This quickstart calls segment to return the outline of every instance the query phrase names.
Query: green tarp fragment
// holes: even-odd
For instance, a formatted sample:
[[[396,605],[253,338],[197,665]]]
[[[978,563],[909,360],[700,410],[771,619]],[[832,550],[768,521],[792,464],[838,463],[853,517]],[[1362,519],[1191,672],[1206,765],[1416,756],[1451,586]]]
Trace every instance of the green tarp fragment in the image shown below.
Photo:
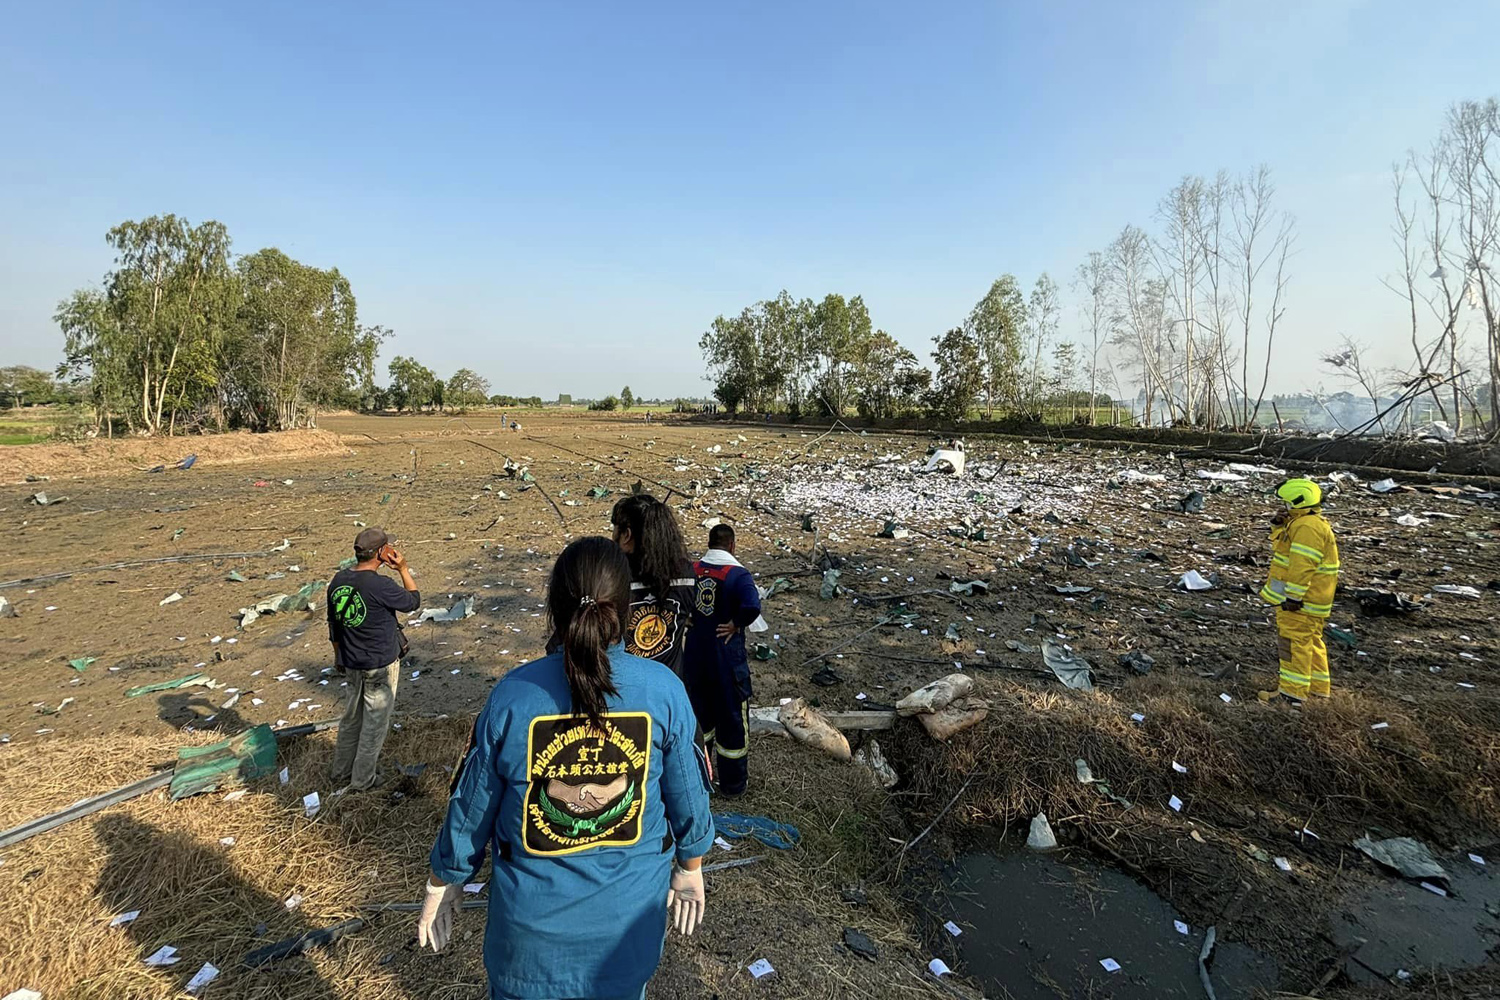
[[[599,499],[605,498],[611,494],[610,490],[602,486],[597,486],[592,489],[587,494],[590,498]]]
[[[1328,624],[1325,629],[1329,636],[1346,647],[1352,649],[1357,646],[1357,639],[1353,632],[1340,629],[1335,626]]]
[[[230,582],[235,582],[239,583],[248,582],[246,577],[245,577],[236,570],[231,570],[226,579]]]
[[[97,657],[85,656],[70,660],[68,665],[77,671],[82,672],[91,664],[96,661]]]
[[[134,697],[146,694],[178,688],[203,676],[203,672],[196,672],[177,679],[155,683],[132,688],[126,692],[125,697]]]
[[[269,724],[263,723],[240,735],[210,746],[180,748],[170,787],[170,796],[175,801],[192,795],[216,790],[222,787],[240,785],[269,774],[275,769],[277,742]]]
[[[768,644],[762,643],[757,643],[754,647],[753,654],[754,658],[759,661],[768,661],[777,658],[779,655],[775,649]]]
[[[820,591],[820,597],[824,600],[833,599],[838,593],[840,589],[839,580],[842,572],[838,569],[828,569],[824,575]]]

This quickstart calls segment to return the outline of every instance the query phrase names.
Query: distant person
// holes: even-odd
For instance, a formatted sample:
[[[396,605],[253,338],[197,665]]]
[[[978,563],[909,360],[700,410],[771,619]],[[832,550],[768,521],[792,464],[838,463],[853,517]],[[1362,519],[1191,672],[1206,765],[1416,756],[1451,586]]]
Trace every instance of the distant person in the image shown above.
[[[710,529],[707,553],[694,565],[695,581],[693,616],[686,656],[688,686],[707,749],[718,756],[713,769],[723,795],[740,795],[746,790],[748,778],[748,711],[752,690],[744,631],[761,616],[760,596],[752,576],[735,557],[735,532],[731,526],[722,523]]]
[[[396,615],[416,610],[420,605],[420,594],[404,556],[393,545],[385,530],[372,527],[361,530],[354,541],[355,566],[335,573],[326,593],[329,639],[333,646],[335,666],[348,676],[348,697],[340,720],[330,775],[335,785],[359,792],[378,784],[377,762],[391,722],[405,643]],[[400,585],[379,572],[381,566],[391,566],[401,577]]]
[[[683,684],[659,663],[631,655],[620,646],[632,600],[630,560],[611,540],[594,536],[570,543],[553,567],[547,593],[548,616],[558,651],[510,671],[494,685],[455,776],[445,820],[430,854],[431,873],[417,929],[419,945],[441,951],[451,939],[464,884],[479,876],[488,848],[494,847],[483,953],[491,1000],[526,998],[642,998],[662,956],[668,922],[688,936],[698,927],[706,906],[701,862],[714,840],[708,787],[694,743],[694,715]]]
[[[631,601],[622,638],[628,653],[663,663],[681,678],[683,658],[689,626],[695,581],[690,560],[678,522],[670,507],[646,493],[624,497],[615,504],[611,516],[614,541],[627,556],[632,573]]]
[[[1260,701],[1300,707],[1308,695],[1326,698],[1331,695],[1331,679],[1323,632],[1331,612],[1340,569],[1340,556],[1334,532],[1321,513],[1321,488],[1308,478],[1287,480],[1275,492],[1286,507],[1273,518],[1271,566],[1269,576],[1259,595],[1277,608],[1279,688],[1259,693]]]

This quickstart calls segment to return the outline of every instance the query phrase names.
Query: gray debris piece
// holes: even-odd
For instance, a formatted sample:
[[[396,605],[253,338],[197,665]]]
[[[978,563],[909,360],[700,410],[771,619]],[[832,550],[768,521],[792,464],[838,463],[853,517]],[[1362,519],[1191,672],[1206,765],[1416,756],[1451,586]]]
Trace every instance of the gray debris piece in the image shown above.
[[[1058,842],[1047,818],[1045,813],[1038,813],[1031,821],[1027,844],[1028,848],[1038,851],[1049,851],[1058,848]]]
[[[429,621],[446,622],[462,620],[475,615],[473,595],[458,599],[449,609],[437,609],[431,608],[423,609],[418,621],[423,622]]]
[[[1054,642],[1050,639],[1043,639],[1042,655],[1044,662],[1065,686],[1072,689],[1089,691],[1093,689],[1090,673],[1091,667],[1089,663],[1060,644]]]
[[[1401,837],[1375,841],[1366,836],[1353,841],[1353,846],[1380,864],[1400,872],[1403,876],[1414,879],[1449,879],[1448,874],[1435,860],[1426,846],[1411,838]]]
[[[1150,655],[1138,650],[1132,650],[1119,656],[1119,663],[1139,675],[1146,675],[1154,665],[1154,659]]]

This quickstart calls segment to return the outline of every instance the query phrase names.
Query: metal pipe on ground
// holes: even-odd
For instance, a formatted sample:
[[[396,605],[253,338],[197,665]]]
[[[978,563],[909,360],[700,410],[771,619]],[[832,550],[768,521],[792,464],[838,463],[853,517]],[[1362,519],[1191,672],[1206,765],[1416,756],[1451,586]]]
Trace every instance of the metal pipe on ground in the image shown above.
[[[170,783],[173,776],[173,769],[168,765],[164,771],[113,790],[73,804],[59,811],[37,818],[5,831],[0,831],[0,848],[7,847],[120,803],[131,800]],[[272,730],[278,740],[308,735],[338,726],[338,720],[333,719]]]

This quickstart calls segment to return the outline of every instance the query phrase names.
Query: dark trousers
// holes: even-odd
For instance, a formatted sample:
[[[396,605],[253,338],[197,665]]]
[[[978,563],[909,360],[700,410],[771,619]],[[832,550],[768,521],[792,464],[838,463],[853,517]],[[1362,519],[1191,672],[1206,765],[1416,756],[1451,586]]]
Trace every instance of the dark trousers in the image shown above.
[[[690,690],[693,706],[704,735],[706,749],[714,756],[714,769],[721,793],[733,795],[745,792],[748,780],[748,712],[751,688],[748,664],[734,665],[725,663],[720,659],[694,677]]]

